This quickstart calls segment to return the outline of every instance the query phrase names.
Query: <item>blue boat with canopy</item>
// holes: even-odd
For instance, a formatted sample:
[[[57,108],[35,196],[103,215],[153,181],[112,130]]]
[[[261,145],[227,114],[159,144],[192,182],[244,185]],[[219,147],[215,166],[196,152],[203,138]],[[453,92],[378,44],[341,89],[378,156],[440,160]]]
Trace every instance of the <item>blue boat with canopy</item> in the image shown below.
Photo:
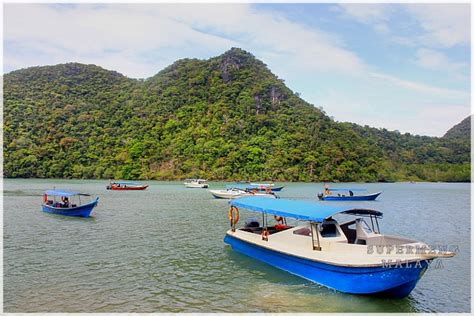
[[[454,253],[430,249],[427,244],[408,238],[381,234],[378,221],[384,215],[380,212],[371,209],[323,205],[313,202],[282,199],[269,199],[258,197],[245,197],[228,202],[231,206],[228,214],[231,228],[227,231],[224,242],[230,245],[234,250],[288,272],[325,286],[345,293],[397,297],[405,297],[412,291],[434,258],[453,257]],[[239,208],[261,214],[261,221],[255,218],[247,219],[242,227],[236,228],[240,218]],[[340,216],[350,219],[340,223],[334,217]],[[288,217],[298,224],[289,224]]]
[[[324,192],[318,194],[319,200],[330,201],[369,201],[374,200],[383,192],[379,192],[367,194],[356,194],[353,192],[366,192],[368,189],[360,188],[330,188],[325,185]]]
[[[42,209],[44,212],[68,216],[89,217],[94,209],[98,203],[99,197],[96,197],[93,201],[88,201],[82,204],[81,199],[83,200],[91,196],[88,194],[63,190],[46,190],[43,196],[43,200]]]

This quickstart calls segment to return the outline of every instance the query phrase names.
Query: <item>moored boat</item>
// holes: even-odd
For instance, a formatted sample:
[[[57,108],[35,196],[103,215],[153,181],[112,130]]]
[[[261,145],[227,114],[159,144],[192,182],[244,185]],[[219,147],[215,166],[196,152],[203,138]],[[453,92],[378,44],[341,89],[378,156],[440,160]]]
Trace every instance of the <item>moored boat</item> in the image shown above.
[[[228,185],[227,188],[235,188],[250,191],[256,190],[257,191],[266,192],[270,191],[277,192],[281,191],[284,187],[285,186],[278,186],[278,187],[273,184],[265,183],[235,183],[237,184]]]
[[[145,190],[147,189],[149,185],[137,183],[138,182],[118,181],[112,181],[107,185],[106,189],[109,190]]]
[[[405,297],[412,291],[434,258],[452,257],[455,253],[430,249],[426,244],[409,238],[380,234],[378,221],[384,215],[376,210],[324,205],[312,202],[281,199],[270,200],[258,197],[244,197],[230,201],[231,208],[229,214],[231,229],[227,231],[224,241],[231,246],[234,250],[311,281],[345,293],[399,297]],[[235,228],[239,218],[239,207],[262,214],[262,223],[253,221],[240,228]],[[357,217],[340,224],[333,217],[339,214]],[[296,219],[305,223],[295,226],[287,225],[286,218]],[[277,220],[279,224],[269,224],[269,215]],[[369,217],[371,226],[362,218]]]
[[[382,192],[371,193],[367,194],[354,194],[354,192],[363,192],[367,191],[366,189],[356,188],[333,188],[325,187],[323,192],[317,194],[319,200],[328,201],[371,201],[376,199]]]
[[[244,190],[236,188],[228,188],[224,190],[209,190],[209,191],[215,198],[220,199],[235,199],[240,198],[246,196],[258,196],[266,198],[277,198],[277,196],[272,192],[267,192],[263,193],[258,191],[252,191]]]
[[[98,203],[99,197],[96,197],[94,200],[81,204],[81,197],[90,197],[90,195],[88,194],[63,190],[49,190],[44,192],[43,198],[42,211],[49,213],[70,216],[89,217],[92,212],[94,207],[96,207]]]
[[[185,179],[184,185],[188,188],[208,188],[209,186],[206,179]]]

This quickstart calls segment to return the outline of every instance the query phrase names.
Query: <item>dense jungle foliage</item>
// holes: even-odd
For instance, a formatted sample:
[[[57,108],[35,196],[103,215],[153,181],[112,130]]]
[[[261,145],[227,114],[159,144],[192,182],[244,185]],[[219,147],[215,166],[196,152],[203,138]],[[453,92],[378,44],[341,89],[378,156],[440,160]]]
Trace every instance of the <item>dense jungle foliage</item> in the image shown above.
[[[32,67],[4,75],[4,177],[159,179],[181,179],[187,177],[200,177],[217,180],[329,181],[392,181],[397,180],[470,181],[470,136],[457,138],[417,136],[352,124],[335,122],[321,109],[307,103],[289,89],[260,61],[241,49],[233,48],[222,55],[208,60],[186,59],[177,61],[153,77],[143,80],[134,80],[96,66],[73,63],[42,67]]]

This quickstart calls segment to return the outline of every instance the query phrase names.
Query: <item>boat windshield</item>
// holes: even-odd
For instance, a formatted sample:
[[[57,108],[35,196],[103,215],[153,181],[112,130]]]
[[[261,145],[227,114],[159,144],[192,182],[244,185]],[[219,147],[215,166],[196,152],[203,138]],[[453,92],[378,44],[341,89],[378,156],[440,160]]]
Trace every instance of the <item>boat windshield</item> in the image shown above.
[[[369,226],[365,221],[364,219],[360,218],[359,220],[361,224],[361,226],[367,234],[368,233],[373,233],[372,229]]]

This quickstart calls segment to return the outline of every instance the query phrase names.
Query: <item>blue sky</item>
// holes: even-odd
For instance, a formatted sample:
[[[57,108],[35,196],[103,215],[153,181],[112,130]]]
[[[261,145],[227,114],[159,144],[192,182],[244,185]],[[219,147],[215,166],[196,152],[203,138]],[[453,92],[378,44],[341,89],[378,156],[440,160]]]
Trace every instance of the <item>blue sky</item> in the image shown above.
[[[470,114],[470,4],[243,4],[108,4],[104,5],[82,4],[65,5],[37,4],[4,4],[4,72],[31,66],[56,64],[73,61],[96,64],[134,78],[147,78],[180,58],[209,58],[220,54],[234,46],[247,50],[260,59],[293,90],[300,93],[305,100],[323,109],[337,120],[425,135],[441,136],[452,126]]]

